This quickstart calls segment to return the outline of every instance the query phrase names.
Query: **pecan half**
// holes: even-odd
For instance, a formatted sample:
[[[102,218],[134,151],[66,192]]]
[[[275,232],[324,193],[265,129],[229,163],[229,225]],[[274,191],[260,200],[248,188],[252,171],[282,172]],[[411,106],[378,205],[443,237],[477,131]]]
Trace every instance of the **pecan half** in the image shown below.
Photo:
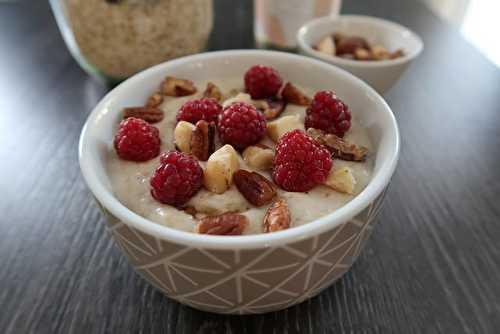
[[[255,107],[262,112],[266,119],[267,120],[271,120],[280,116],[285,109],[286,105],[285,101],[275,98],[269,98],[265,100],[254,101]]]
[[[356,60],[360,60],[364,61],[371,60],[375,60],[375,59],[371,51],[368,50],[363,48],[357,48],[354,53],[354,56]]]
[[[194,94],[197,90],[192,81],[185,79],[181,79],[173,77],[167,76],[161,85],[161,90],[164,95],[178,97],[190,95]]]
[[[334,40],[335,45],[336,43],[337,45],[340,41],[341,40],[345,38],[346,37],[342,34],[337,32],[335,34],[334,32],[332,36]]]
[[[163,101],[163,96],[160,92],[156,92],[150,96],[147,100],[146,103],[146,107],[157,107],[161,105]]]
[[[266,212],[264,217],[263,224],[264,232],[267,233],[274,232],[286,229],[290,227],[290,215],[287,203],[284,199],[279,199],[271,205]]]
[[[343,139],[333,134],[326,133],[318,129],[310,128],[307,130],[307,134],[316,140],[327,148],[331,152],[333,157],[336,158],[349,161],[365,161],[368,153],[368,149],[364,147],[349,143]]]
[[[222,98],[222,93],[218,87],[213,83],[212,82],[208,82],[205,90],[203,93],[203,97],[212,98],[216,100],[218,102],[220,102]]]
[[[233,176],[233,181],[240,192],[250,203],[257,206],[261,206],[270,202],[276,195],[276,188],[272,182],[258,173],[254,172],[250,172],[246,170],[240,169]]]
[[[241,235],[243,231],[248,224],[248,218],[240,214],[232,213],[226,213],[219,215],[206,217],[200,220],[200,221],[196,228],[197,233],[203,234],[218,235]]]
[[[200,160],[204,161],[208,160],[209,156],[215,151],[215,126],[213,123],[209,123],[204,120],[201,120],[196,123],[195,128],[192,133],[190,146],[192,154]]]
[[[123,109],[123,117],[126,118],[133,117],[142,119],[150,123],[154,123],[159,122],[164,119],[164,114],[162,110],[158,108],[154,107],[128,107]]]
[[[284,86],[284,87],[281,93],[282,99],[288,103],[290,103],[295,104],[303,106],[307,106],[311,103],[311,99],[295,86],[289,82]]]
[[[261,143],[257,143],[252,146],[254,146],[264,149],[272,150],[271,147],[270,147],[267,145]]]

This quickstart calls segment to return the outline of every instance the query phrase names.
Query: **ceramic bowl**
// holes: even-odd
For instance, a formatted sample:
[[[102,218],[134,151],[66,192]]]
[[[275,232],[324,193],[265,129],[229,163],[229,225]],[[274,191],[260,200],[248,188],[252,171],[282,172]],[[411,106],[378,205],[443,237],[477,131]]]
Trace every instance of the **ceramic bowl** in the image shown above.
[[[347,72],[311,58],[279,52],[250,50],[207,53],[181,58],[152,67],[128,79],[108,93],[91,113],[82,131],[79,146],[80,165],[85,180],[107,219],[108,229],[136,271],[167,296],[197,309],[220,313],[247,314],[279,310],[301,302],[317,294],[335,281],[350,268],[364,246],[373,226],[398,159],[399,151],[399,136],[396,121],[388,105],[373,89]],[[368,130],[375,148],[373,179],[363,191],[345,206],[330,214],[308,224],[269,234],[237,236],[215,236],[194,234],[165,227],[139,216],[120,203],[114,194],[105,167],[106,157],[112,148],[112,140],[121,117],[121,109],[126,106],[141,104],[157,87],[166,75],[199,80],[228,77],[243,77],[244,72],[253,64],[266,64],[274,67],[288,80],[315,89],[334,88],[349,106],[358,119]]]
[[[362,79],[382,94],[393,86],[411,63],[423,51],[423,42],[416,34],[405,27],[393,22],[374,17],[353,15],[343,15],[338,17],[324,17],[312,20],[304,25],[297,33],[297,40],[300,52],[305,55],[319,59],[342,68]],[[397,59],[377,61],[363,61],[351,60],[325,54],[312,48],[326,36],[335,32],[364,37],[371,45],[382,45],[391,51],[402,49],[406,55]]]

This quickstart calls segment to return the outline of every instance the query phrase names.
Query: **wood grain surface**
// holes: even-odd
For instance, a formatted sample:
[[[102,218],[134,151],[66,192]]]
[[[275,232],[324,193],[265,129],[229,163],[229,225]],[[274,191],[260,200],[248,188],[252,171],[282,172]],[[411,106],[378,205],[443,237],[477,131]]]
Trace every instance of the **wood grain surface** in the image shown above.
[[[80,130],[90,110],[108,90],[84,74],[66,50],[46,1],[0,4],[0,192],[0,333],[498,333],[500,323],[500,71],[450,27],[435,17],[420,2],[408,0],[344,0],[344,12],[374,15],[400,22],[417,32],[424,40],[425,50],[400,81],[386,96],[399,121],[403,144],[401,159],[377,227],[362,255],[349,273],[314,299],[280,312],[256,316],[223,316],[200,312],[167,299],[135,274],[104,229],[103,219],[80,175],[77,157],[77,143]],[[216,21],[210,44],[210,49],[252,48],[252,1],[216,0]]]

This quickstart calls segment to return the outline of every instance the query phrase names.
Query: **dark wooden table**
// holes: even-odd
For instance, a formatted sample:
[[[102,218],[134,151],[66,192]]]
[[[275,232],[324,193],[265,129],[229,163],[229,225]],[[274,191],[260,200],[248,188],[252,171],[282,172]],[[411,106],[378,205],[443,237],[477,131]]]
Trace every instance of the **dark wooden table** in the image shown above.
[[[316,298],[281,312],[257,316],[223,316],[197,311],[167,299],[135,274],[104,229],[103,219],[81,177],[77,159],[77,143],[80,130],[90,110],[106,92],[107,88],[91,79],[79,68],[65,47],[46,2],[4,3],[0,5],[0,199],[0,333],[377,333],[498,333],[500,324],[500,71],[451,28],[434,16],[418,2],[407,0],[345,0],[344,12],[370,14],[401,22],[422,36],[427,49],[386,97],[399,121],[403,143],[400,163],[378,225],[361,257],[348,274]],[[249,48],[253,46],[251,1],[216,0],[216,25],[210,44],[212,49]]]

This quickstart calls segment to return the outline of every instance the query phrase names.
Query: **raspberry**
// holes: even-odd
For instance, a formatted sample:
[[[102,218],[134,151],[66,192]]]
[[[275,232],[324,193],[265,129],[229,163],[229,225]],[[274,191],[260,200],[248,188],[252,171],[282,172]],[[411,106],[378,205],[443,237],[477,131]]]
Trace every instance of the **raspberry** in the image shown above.
[[[330,152],[316,141],[300,130],[293,130],[284,134],[279,140],[276,147],[276,154],[274,160],[273,181],[286,191],[299,192],[305,192],[312,189],[316,185],[323,183],[326,179],[333,164],[331,157]]]
[[[234,102],[223,110],[219,117],[218,131],[221,141],[226,144],[229,144],[238,149],[243,149],[261,140],[265,133],[266,129],[266,121],[263,115],[252,105],[242,102]]]
[[[119,129],[114,139],[114,146],[117,153],[121,159],[135,161],[146,161],[156,157],[160,152],[161,140],[159,134],[159,130],[142,119],[131,117],[124,120],[120,123]]]
[[[247,91],[253,99],[261,99],[275,96],[277,94],[283,83],[282,79],[277,71],[273,68],[261,65],[255,65],[250,68],[245,74],[244,79],[245,87]]]
[[[306,110],[305,125],[306,128],[316,128],[336,135],[342,138],[347,130],[348,131],[351,125],[351,114],[346,104],[332,91],[321,91],[316,93],[311,104]]]
[[[202,186],[203,175],[203,171],[195,157],[189,154],[175,151],[164,152],[160,157],[160,164],[156,169],[150,180],[151,190],[151,195],[160,202],[178,207],[182,206],[192,197],[197,193]]]
[[[215,100],[211,98],[202,98],[185,102],[180,108],[177,113],[177,121],[186,121],[195,124],[200,120],[204,120],[208,122],[217,122],[218,116],[222,110],[221,105]]]

